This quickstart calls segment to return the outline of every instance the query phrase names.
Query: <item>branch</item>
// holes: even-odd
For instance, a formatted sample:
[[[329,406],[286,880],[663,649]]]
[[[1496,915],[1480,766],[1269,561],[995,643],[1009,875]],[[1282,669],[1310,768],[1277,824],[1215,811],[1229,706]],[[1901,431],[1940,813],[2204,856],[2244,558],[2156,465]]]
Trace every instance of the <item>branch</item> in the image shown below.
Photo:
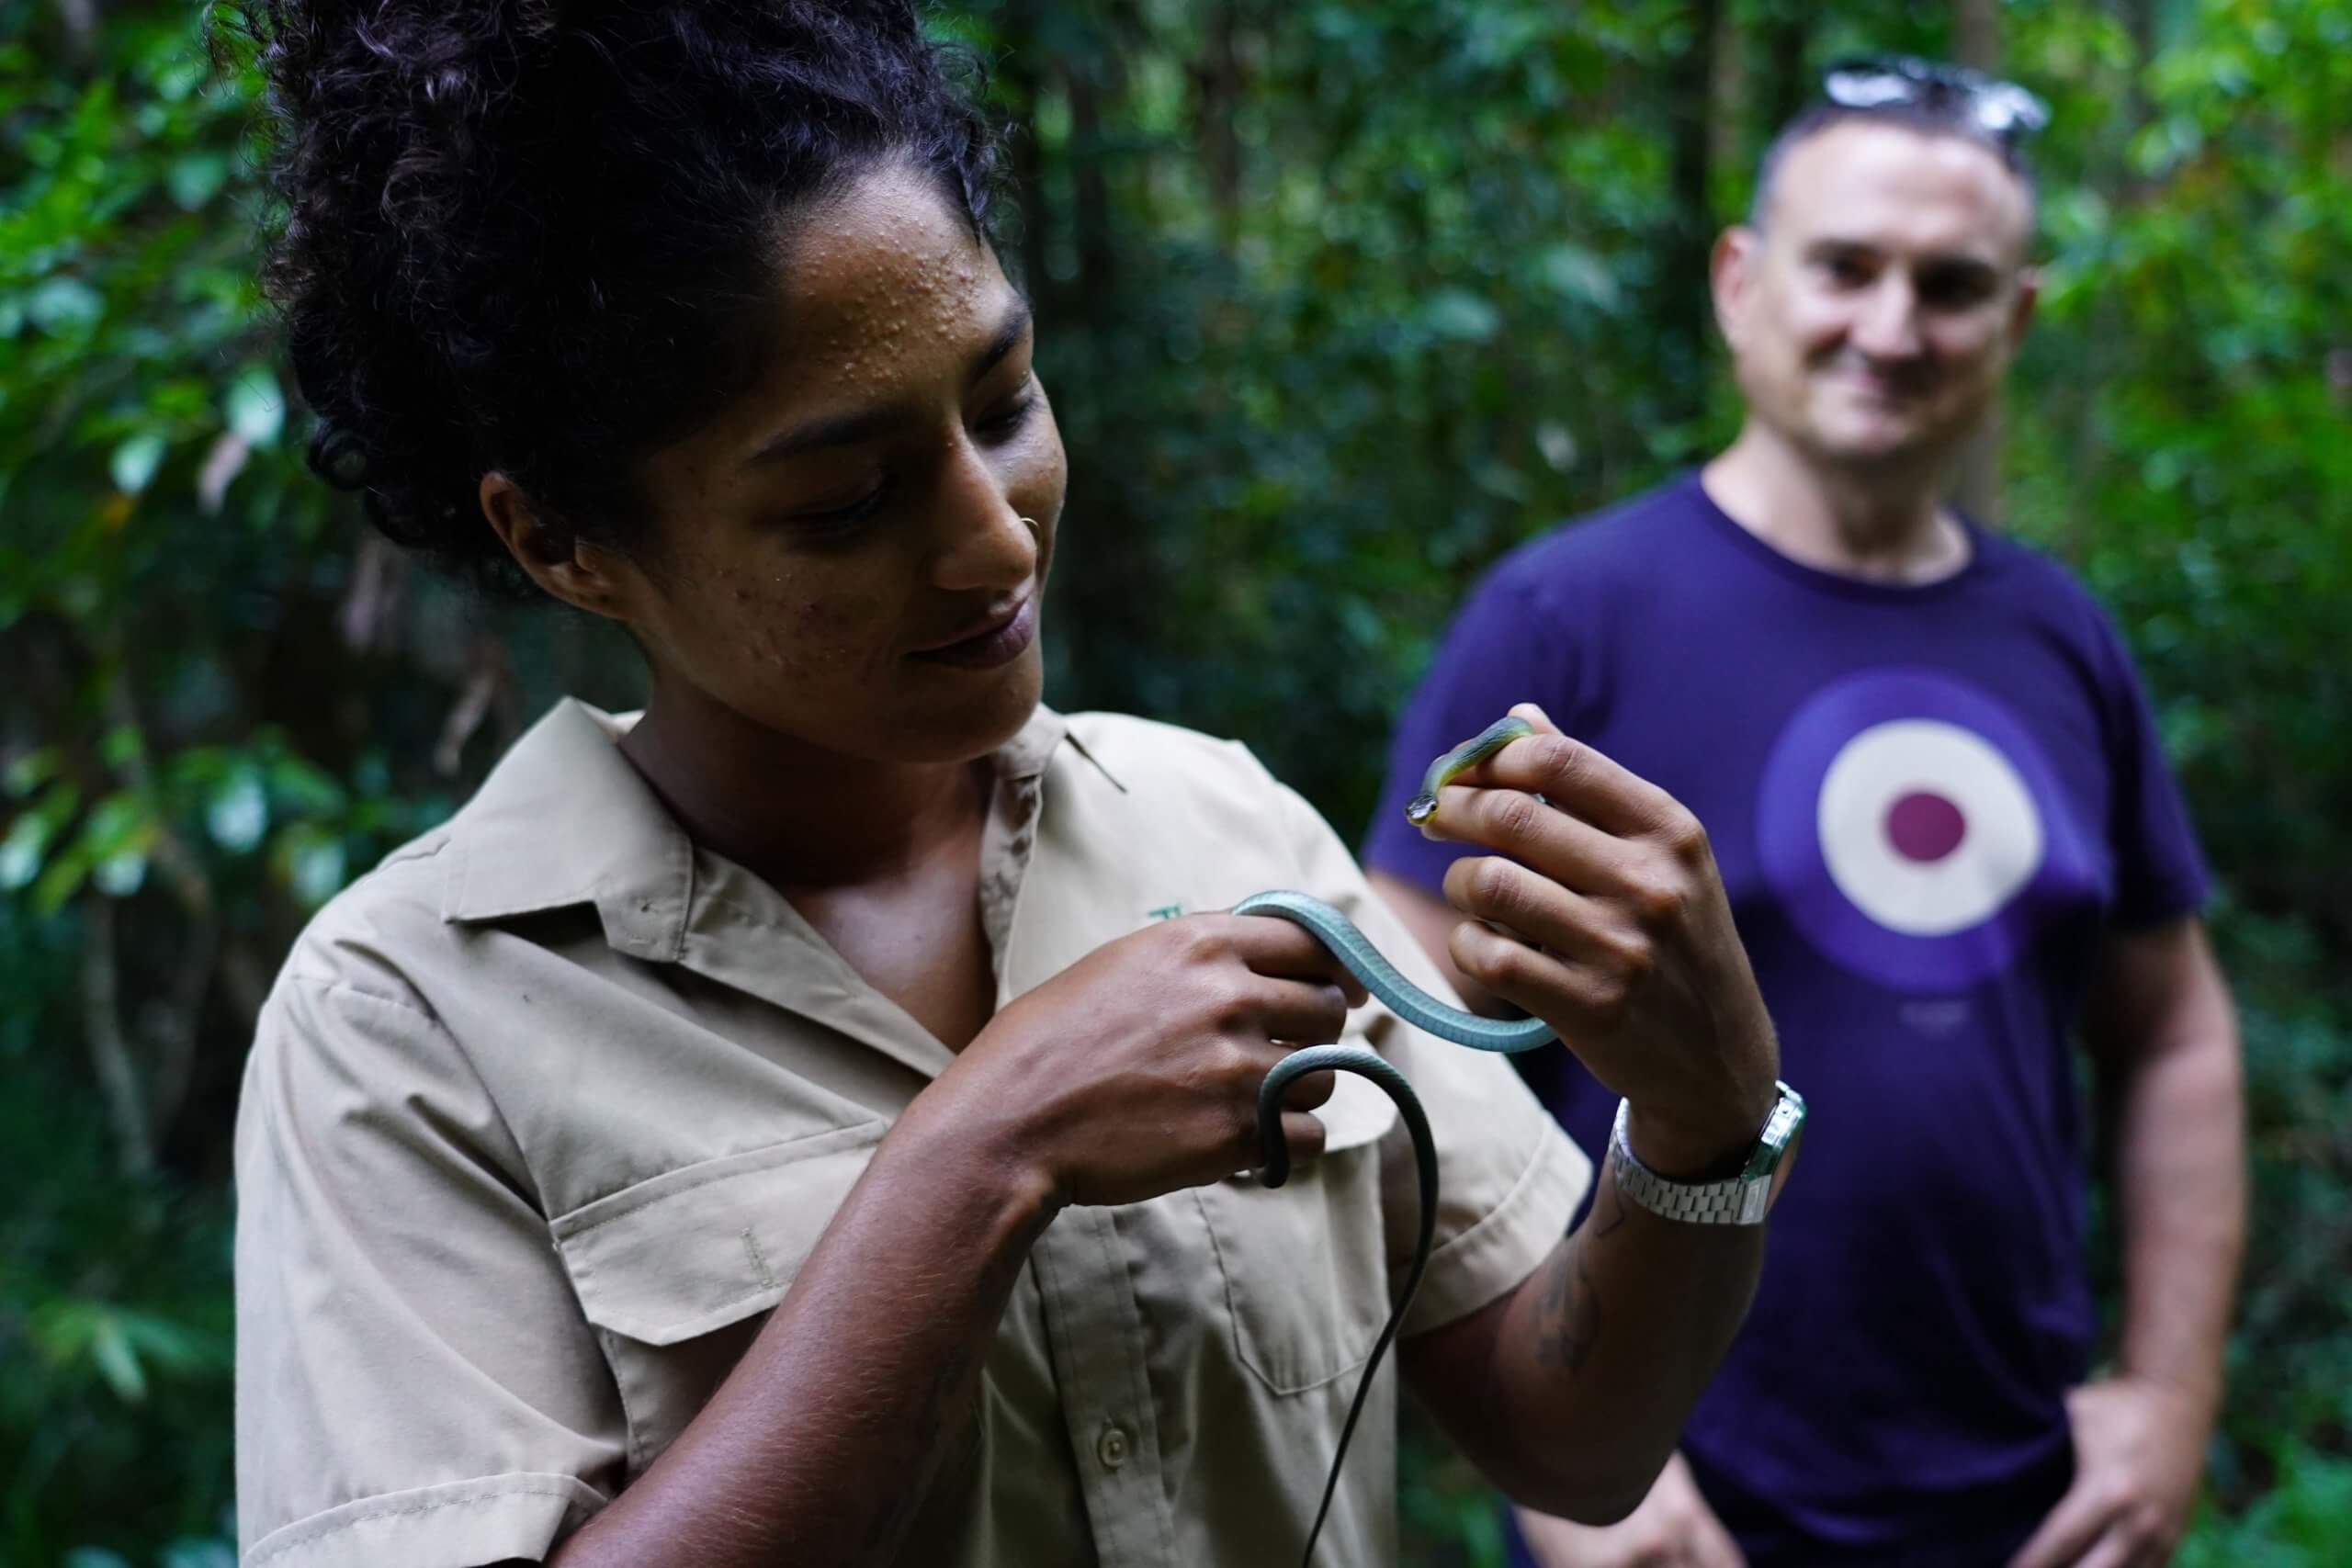
[[[142,1178],[153,1171],[154,1161],[153,1142],[129,1043],[120,1026],[118,998],[119,975],[116,954],[115,904],[108,896],[94,892],[83,898],[85,933],[83,946],[82,984],[85,1034],[96,1076],[119,1142],[123,1168],[128,1175]]]
[[[142,1136],[152,1164],[153,1144],[175,1121],[193,1076],[204,1004],[213,978],[220,946],[217,897],[202,863],[168,822],[147,754],[146,734],[131,690],[119,646],[107,648],[104,664],[106,702],[110,721],[136,736],[124,766],[131,787],[146,803],[157,834],[149,857],[170,888],[183,913],[186,933],[175,976],[159,1004],[142,1016],[155,1052],[151,1099],[143,1110]],[[109,1007],[108,1022],[119,1031],[119,1021]]]

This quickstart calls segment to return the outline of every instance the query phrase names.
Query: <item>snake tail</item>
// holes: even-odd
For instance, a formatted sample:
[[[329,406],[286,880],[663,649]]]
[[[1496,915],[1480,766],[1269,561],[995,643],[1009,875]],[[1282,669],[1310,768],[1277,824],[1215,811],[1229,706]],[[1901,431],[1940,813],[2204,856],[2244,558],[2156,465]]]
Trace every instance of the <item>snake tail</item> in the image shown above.
[[[1259,1179],[1263,1187],[1278,1188],[1288,1180],[1291,1158],[1282,1128],[1282,1100],[1285,1089],[1301,1076],[1320,1070],[1350,1071],[1370,1079],[1392,1098],[1410,1134],[1415,1155],[1420,1198],[1417,1240],[1409,1270],[1366,1361],[1339,1438],[1317,1513],[1306,1540],[1301,1568],[1311,1568],[1314,1549],[1332,1502],[1349,1446],[1377,1372],[1423,1278],[1434,1243],[1439,1169],[1433,1136],[1426,1114],[1401,1072],[1373,1051],[1361,1047],[1325,1045],[1295,1051],[1281,1059],[1263,1080],[1258,1100],[1261,1168]]]

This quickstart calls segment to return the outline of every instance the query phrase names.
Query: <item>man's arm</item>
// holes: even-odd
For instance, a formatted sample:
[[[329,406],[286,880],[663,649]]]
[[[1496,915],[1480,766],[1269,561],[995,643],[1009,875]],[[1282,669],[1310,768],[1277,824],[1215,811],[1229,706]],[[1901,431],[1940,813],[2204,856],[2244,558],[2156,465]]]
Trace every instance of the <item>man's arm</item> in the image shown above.
[[[2184,1529],[2222,1391],[2222,1361],[2245,1228],[2244,1109],[2239,1041],[2233,1006],[2199,919],[2188,918],[2110,940],[2086,1006],[2085,1032],[2112,1138],[2125,1292],[2121,1341],[2115,1376],[2078,1390],[2070,1402],[2078,1455],[2077,1482],[2018,1559],[2018,1568],[2055,1568],[2089,1561],[2102,1548],[2115,1561],[2162,1561]]]

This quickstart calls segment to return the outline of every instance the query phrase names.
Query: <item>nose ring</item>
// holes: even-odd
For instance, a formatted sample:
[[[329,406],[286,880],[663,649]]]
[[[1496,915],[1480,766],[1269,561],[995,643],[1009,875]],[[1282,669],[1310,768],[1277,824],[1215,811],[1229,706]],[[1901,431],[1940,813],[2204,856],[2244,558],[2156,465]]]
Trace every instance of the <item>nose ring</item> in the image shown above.
[[[1041,525],[1038,520],[1023,515],[1017,519],[1030,530],[1034,537],[1041,538]]]

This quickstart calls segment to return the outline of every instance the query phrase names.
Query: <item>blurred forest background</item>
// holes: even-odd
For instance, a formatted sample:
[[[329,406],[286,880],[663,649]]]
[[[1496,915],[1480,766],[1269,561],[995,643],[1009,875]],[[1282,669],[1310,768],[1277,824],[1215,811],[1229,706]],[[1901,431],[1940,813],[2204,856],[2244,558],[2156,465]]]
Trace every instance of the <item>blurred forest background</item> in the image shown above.
[[[1975,484],[1984,508],[2088,577],[2142,657],[2223,887],[2217,929],[2246,1016],[2257,1204],[2229,1401],[2188,1564],[2304,1568],[2352,1560],[2352,0],[986,0],[940,18],[992,62],[992,96],[1029,132],[1014,148],[1021,212],[1006,243],[1031,287],[1075,477],[1048,694],[1060,706],[1116,705],[1246,739],[1352,835],[1371,805],[1386,725],[1467,581],[1516,540],[1698,460],[1733,423],[1703,290],[1706,241],[1743,207],[1759,146],[1838,53],[1893,48],[1996,64],[2053,103],[2041,143],[2047,306]],[[627,649],[581,619],[489,612],[402,564],[300,466],[301,429],[254,294],[256,95],[239,66],[208,67],[200,7],[111,0],[0,0],[0,1563],[99,1568],[229,1564],[229,1130],[249,1026],[291,932],[339,885],[460,801],[494,754],[561,690],[623,706],[638,682]],[[1407,1446],[1408,1563],[1495,1562],[1488,1504],[1446,1453],[1418,1433]]]

